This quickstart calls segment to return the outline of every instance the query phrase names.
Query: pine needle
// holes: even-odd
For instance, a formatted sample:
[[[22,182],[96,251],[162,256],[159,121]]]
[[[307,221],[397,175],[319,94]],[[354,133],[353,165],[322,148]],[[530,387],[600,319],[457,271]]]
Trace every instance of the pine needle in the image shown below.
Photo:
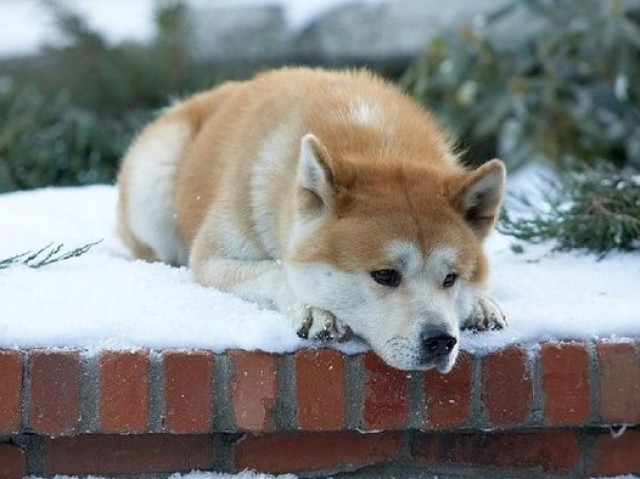
[[[34,269],[49,265],[58,262],[81,256],[88,252],[92,247],[104,241],[100,240],[95,242],[89,243],[65,252],[63,250],[64,244],[59,244],[55,245],[51,243],[40,249],[34,252],[29,251],[12,256],[4,259],[0,259],[0,270],[8,268],[12,266],[21,265],[27,266]]]
[[[548,211],[543,213],[535,212],[532,217],[513,219],[505,210],[498,225],[498,230],[503,233],[528,242],[537,243],[550,240],[555,241],[557,250],[582,249],[597,253],[601,257],[614,250],[628,251],[640,249],[640,176],[618,171],[606,170],[566,174],[562,182],[551,187],[547,200],[549,207]],[[534,206],[520,198],[520,203],[531,211]]]

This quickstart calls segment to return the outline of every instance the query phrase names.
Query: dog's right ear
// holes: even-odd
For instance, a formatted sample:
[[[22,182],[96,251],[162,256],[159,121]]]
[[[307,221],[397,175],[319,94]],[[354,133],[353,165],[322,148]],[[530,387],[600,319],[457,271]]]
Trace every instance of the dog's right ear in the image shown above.
[[[467,173],[456,179],[452,197],[454,203],[479,238],[484,239],[495,224],[505,192],[506,170],[503,162],[496,158],[485,163],[477,169]]]
[[[301,141],[300,155],[297,179],[299,207],[302,211],[313,212],[319,212],[331,207],[334,202],[335,195],[334,180],[330,165],[331,160],[326,149],[320,140],[310,133],[304,136]]]

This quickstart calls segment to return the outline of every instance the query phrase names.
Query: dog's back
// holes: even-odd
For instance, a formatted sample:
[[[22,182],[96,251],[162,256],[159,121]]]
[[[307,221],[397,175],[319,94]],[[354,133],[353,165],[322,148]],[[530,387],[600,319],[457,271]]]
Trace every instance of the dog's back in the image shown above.
[[[282,241],[288,227],[285,210],[294,185],[301,136],[312,131],[338,159],[344,151],[357,151],[365,158],[367,152],[403,152],[386,158],[391,162],[405,162],[418,157],[438,168],[457,169],[457,163],[440,132],[425,112],[403,95],[366,71],[336,72],[298,68],[280,70],[264,74],[249,82],[234,82],[195,96],[167,110],[141,133],[126,155],[120,174],[119,229],[122,237],[136,256],[178,264],[187,263],[189,248],[206,215],[212,214],[212,205],[215,201],[225,213],[214,214],[219,228],[236,235],[237,252],[247,256],[281,257]]]

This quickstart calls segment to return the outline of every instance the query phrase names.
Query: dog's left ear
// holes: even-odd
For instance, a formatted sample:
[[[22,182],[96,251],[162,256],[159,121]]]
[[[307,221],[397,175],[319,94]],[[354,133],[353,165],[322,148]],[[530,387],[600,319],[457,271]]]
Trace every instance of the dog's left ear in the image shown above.
[[[299,162],[297,179],[298,187],[299,206],[302,210],[315,212],[329,208],[334,204],[335,192],[334,179],[330,164],[331,160],[326,148],[317,137],[309,133],[304,136],[301,141]]]
[[[467,222],[479,238],[483,239],[493,227],[497,219],[498,213],[505,194],[506,174],[506,169],[502,161],[494,158],[473,171],[465,174],[461,181],[457,182],[457,186],[452,191],[452,199],[455,205],[463,214]]]

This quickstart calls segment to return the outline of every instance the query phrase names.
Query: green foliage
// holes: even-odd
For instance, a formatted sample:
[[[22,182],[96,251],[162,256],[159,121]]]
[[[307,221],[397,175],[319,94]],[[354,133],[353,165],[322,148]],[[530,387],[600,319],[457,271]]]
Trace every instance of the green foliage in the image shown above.
[[[77,248],[65,252],[61,249],[65,246],[61,244],[56,245],[50,244],[34,252],[30,251],[0,260],[0,270],[5,269],[17,265],[23,265],[35,269],[72,258],[81,256],[88,252],[93,247],[102,241],[89,243]]]
[[[189,55],[186,9],[184,0],[158,0],[155,4],[156,36],[147,44],[131,42],[113,45],[90,27],[83,18],[67,8],[70,3],[57,0],[44,0],[55,14],[58,40],[46,47],[41,57],[2,64],[8,68],[0,73],[0,192],[56,185],[78,185],[114,181],[119,162],[133,136],[158,110],[170,104],[172,100],[215,85],[230,78],[245,77],[268,65],[269,59],[263,62],[229,61],[223,65],[199,65]]]
[[[119,160],[133,133],[150,114],[127,112],[120,116],[101,114],[79,108],[73,104],[68,92],[60,92],[48,98],[34,87],[21,89],[13,95],[0,95],[0,107],[5,125],[0,134],[0,192],[15,189],[23,189],[46,185],[74,185],[113,181]]]
[[[612,250],[632,250],[640,248],[640,175],[631,175],[627,172],[609,171],[594,171],[587,173],[569,173],[564,175],[562,183],[549,184],[549,191],[546,198],[548,209],[542,213],[524,198],[520,199],[524,206],[537,211],[531,218],[512,219],[505,211],[497,228],[502,232],[528,242],[555,241],[558,249],[586,249],[603,255]]]
[[[186,52],[184,29],[184,13],[182,3],[174,1],[160,2],[155,13],[159,34],[148,47],[132,43],[112,46],[88,27],[82,18],[56,3],[52,3],[62,37],[62,46],[50,46],[46,48],[44,57],[26,66],[12,76],[0,78],[0,192],[54,185],[75,185],[114,181],[118,164],[132,137],[153,115],[156,110],[169,104],[173,96],[187,93],[214,83],[212,76],[191,63]]]
[[[420,59],[409,70],[401,82],[407,91],[432,109],[468,153],[469,161],[478,164],[498,154],[512,168],[534,159],[543,159],[564,170],[579,165],[593,165],[604,162],[620,167],[631,165],[640,168],[640,115],[638,107],[640,94],[640,29],[637,4],[613,0],[521,0],[509,5],[480,23],[466,25],[457,33],[434,40]]]
[[[432,109],[466,152],[469,163],[478,164],[498,155],[513,169],[529,161],[545,161],[559,172],[559,183],[548,186],[548,211],[540,212],[540,205],[523,202],[530,211],[528,218],[514,218],[505,213],[498,226],[503,233],[531,242],[555,240],[559,249],[582,248],[602,254],[614,249],[627,250],[640,248],[640,108],[640,26],[640,7],[638,2],[587,0],[522,0],[513,2],[482,21],[466,25],[458,32],[434,40],[420,59],[411,67],[401,82],[408,92]]]
[[[640,214],[637,172],[640,168],[640,53],[639,0],[518,0],[484,19],[464,26],[457,32],[436,39],[401,79],[401,86],[435,112],[456,139],[469,162],[477,164],[499,155],[512,168],[533,160],[545,160],[561,172],[578,169],[581,173],[561,174],[561,183],[551,188],[549,212],[533,214],[527,219],[514,219],[505,214],[499,226],[503,232],[530,241],[556,239],[559,248],[586,248],[602,253],[612,249],[640,248],[638,219]],[[44,57],[0,78],[0,192],[52,185],[72,185],[114,181],[118,163],[135,132],[175,96],[182,96],[229,78],[230,71],[213,74],[207,67],[194,64],[188,54],[184,4],[179,0],[158,1],[156,13],[157,35],[148,46],[134,43],[111,45],[78,16],[52,1],[63,43],[47,47]],[[11,264],[30,255],[9,259]]]
[[[155,11],[157,35],[149,45],[130,43],[111,45],[98,33],[90,29],[82,17],[58,3],[53,3],[57,27],[62,36],[61,46],[48,46],[45,53],[51,67],[48,75],[38,81],[38,86],[47,93],[69,91],[76,106],[101,113],[120,114],[124,111],[155,108],[166,105],[170,98],[198,88],[204,81],[202,74],[188,58],[185,31],[185,12],[182,3],[164,1]]]

